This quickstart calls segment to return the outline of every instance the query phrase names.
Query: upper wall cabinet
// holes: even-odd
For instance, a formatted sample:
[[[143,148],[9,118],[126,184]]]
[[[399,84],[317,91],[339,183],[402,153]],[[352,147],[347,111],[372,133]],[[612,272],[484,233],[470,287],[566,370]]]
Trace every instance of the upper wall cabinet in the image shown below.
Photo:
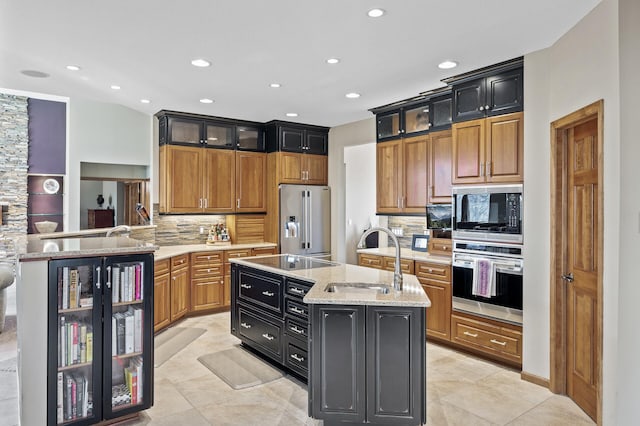
[[[523,68],[520,66],[514,69],[498,69],[482,73],[465,75],[462,79],[453,81],[453,121],[457,122],[523,111]]]
[[[277,151],[323,155],[328,155],[328,128],[324,127],[277,121],[272,121],[266,124],[267,134],[267,152],[273,152]]]

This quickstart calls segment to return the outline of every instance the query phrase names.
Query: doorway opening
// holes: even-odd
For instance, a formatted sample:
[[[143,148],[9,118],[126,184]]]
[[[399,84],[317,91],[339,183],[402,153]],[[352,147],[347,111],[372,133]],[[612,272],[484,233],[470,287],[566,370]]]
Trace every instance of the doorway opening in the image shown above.
[[[603,248],[603,101],[600,100],[551,123],[551,278],[551,354],[550,391],[570,396],[591,418],[601,425],[602,379],[603,282],[602,278]]]

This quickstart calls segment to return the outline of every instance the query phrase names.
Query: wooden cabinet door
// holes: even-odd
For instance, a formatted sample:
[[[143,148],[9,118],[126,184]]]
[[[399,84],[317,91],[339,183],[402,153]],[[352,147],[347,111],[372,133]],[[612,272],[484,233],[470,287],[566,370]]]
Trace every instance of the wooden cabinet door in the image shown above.
[[[523,69],[519,68],[486,78],[486,98],[485,111],[488,116],[495,116],[524,110],[523,109]]]
[[[374,254],[360,253],[358,256],[358,265],[378,269],[383,269],[384,265],[383,256],[375,255]]]
[[[402,186],[402,140],[399,139],[391,141],[377,144],[376,173],[377,183],[376,200],[378,213],[398,213],[402,211],[400,204],[400,199],[403,193]]]
[[[452,90],[453,106],[453,122],[458,122],[485,117],[485,93],[486,87],[484,78],[474,80],[460,84],[454,85]]]
[[[306,132],[306,154],[312,154],[327,155],[328,151],[327,141],[328,137],[327,133],[308,130]]]
[[[182,317],[187,313],[189,306],[188,299],[189,301],[189,288],[190,284],[189,275],[189,270],[188,266],[171,273],[171,287],[170,291],[171,295],[171,321],[174,321]]]
[[[515,113],[492,117],[486,119],[486,180],[493,183],[504,182],[523,182],[523,150],[524,146],[523,141],[524,136],[523,129],[523,112]]]
[[[279,161],[279,183],[294,184],[300,184],[304,182],[302,180],[303,176],[303,155],[299,153],[281,152],[278,153]]]
[[[221,265],[218,273],[199,278],[193,278],[191,281],[191,311],[194,312],[205,310],[217,307],[223,305],[224,291],[224,286],[223,267]]]
[[[171,321],[171,313],[170,306],[171,296],[170,289],[171,287],[169,270],[170,272],[169,259],[164,260],[155,261],[154,276],[154,332],[155,332],[169,325]]]
[[[328,157],[324,155],[303,154],[303,170],[306,171],[305,183],[316,185],[326,185],[328,180],[327,176],[328,174],[328,163],[327,161]]]
[[[202,155],[203,149],[199,147],[192,147],[174,146],[166,146],[167,152],[165,176],[167,186],[165,187],[167,202],[166,208],[168,213],[186,213],[201,212],[203,209],[203,170]]]
[[[481,183],[485,181],[484,171],[485,155],[485,119],[480,119],[458,123],[454,123],[452,127],[453,163],[452,164],[452,184]]]
[[[452,161],[452,134],[450,130],[430,133],[428,162],[429,178],[428,203],[450,203],[452,191],[451,177]]]
[[[303,129],[282,127],[280,130],[280,149],[283,151],[296,152],[301,153],[305,144],[305,133]]]
[[[405,213],[425,213],[425,207],[427,203],[427,147],[428,136],[425,135],[409,138],[403,140],[403,165],[397,171],[403,175],[403,195],[401,195],[400,206]]]
[[[430,280],[420,279],[423,289],[431,301],[431,307],[427,308],[426,317],[426,330],[427,336],[448,340],[450,339],[451,305],[452,296],[451,293],[451,285],[447,283]]]
[[[236,153],[236,212],[262,212],[266,211],[266,153],[250,152],[237,152]]]
[[[204,191],[203,195],[204,201],[203,203],[204,211],[208,213],[230,213],[235,211],[235,158],[236,154],[234,150],[214,149],[203,149],[204,164],[203,171],[204,169],[203,183]]]

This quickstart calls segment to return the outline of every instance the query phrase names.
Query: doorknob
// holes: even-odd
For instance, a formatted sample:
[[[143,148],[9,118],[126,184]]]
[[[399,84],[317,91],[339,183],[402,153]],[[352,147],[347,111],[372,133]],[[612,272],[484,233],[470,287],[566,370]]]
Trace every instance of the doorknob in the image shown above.
[[[574,280],[573,272],[568,274],[563,274],[561,277],[563,280],[569,283],[573,282]]]

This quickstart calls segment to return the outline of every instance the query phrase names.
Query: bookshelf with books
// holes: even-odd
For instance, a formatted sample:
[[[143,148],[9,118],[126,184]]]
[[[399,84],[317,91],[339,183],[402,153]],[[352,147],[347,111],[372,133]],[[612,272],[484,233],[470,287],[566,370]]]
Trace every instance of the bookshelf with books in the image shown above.
[[[133,254],[132,255],[55,260],[48,261],[49,279],[48,347],[58,349],[49,353],[48,370],[47,425],[88,425],[135,413],[152,406],[153,388],[153,254]]]

